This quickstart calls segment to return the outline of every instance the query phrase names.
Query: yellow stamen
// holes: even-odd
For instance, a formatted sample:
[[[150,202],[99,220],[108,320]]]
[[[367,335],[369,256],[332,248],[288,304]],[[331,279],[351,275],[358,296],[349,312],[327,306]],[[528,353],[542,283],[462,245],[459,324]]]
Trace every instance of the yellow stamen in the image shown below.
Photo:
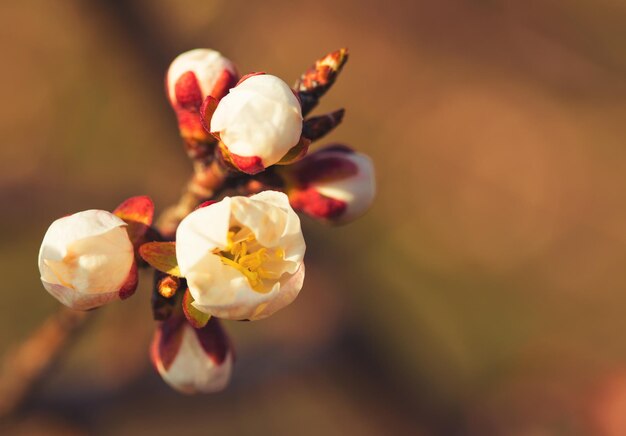
[[[256,239],[255,235],[248,229],[242,229],[234,226],[228,233],[227,238],[228,247],[224,250],[215,250],[214,254],[218,255],[223,264],[233,267],[243,274],[248,280],[252,289],[259,292],[265,292],[268,290],[264,282],[265,279],[276,280],[280,278],[280,274],[262,267],[265,263],[271,260],[283,260],[285,253],[283,248],[269,249],[260,245]]]

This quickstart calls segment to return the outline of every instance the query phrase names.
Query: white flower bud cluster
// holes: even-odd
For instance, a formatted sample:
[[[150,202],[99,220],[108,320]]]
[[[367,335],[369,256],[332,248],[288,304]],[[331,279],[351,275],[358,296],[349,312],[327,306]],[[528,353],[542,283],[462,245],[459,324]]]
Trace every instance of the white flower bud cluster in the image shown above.
[[[215,50],[195,49],[175,58],[166,75],[166,94],[178,118],[180,132],[196,171],[184,199],[193,198],[198,202],[184,201],[166,216],[169,221],[152,226],[154,205],[148,197],[131,197],[113,211],[86,210],[54,221],[43,238],[38,258],[42,284],[47,291],[71,309],[88,310],[131,296],[137,287],[137,266],[154,268],[153,315],[158,322],[151,348],[151,362],[165,381],[175,389],[187,394],[219,391],[229,383],[235,354],[219,319],[256,321],[270,317],[293,302],[303,287],[305,272],[304,259],[306,247],[297,211],[322,222],[344,224],[362,215],[372,204],[376,189],[372,159],[345,146],[331,145],[307,154],[309,145],[333,129],[343,118],[343,108],[327,115],[303,119],[332,84],[348,57],[345,48],[331,53],[307,70],[294,90],[276,76],[256,72],[240,79],[234,64]],[[204,192],[211,199],[199,205]],[[244,195],[226,196],[226,192],[238,192]]]

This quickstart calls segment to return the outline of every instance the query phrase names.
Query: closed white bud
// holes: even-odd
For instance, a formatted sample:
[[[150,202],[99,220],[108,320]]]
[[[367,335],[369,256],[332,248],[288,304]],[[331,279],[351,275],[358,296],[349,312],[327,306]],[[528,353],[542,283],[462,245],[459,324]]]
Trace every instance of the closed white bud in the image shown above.
[[[244,79],[221,100],[212,116],[210,127],[211,132],[218,135],[225,149],[226,158],[242,171],[251,174],[259,172],[266,168],[279,162],[300,140],[303,122],[301,107],[291,88],[279,78],[268,74],[257,74]]]
[[[158,326],[151,345],[151,359],[154,366],[164,380],[177,391],[188,394],[217,392],[225,388],[230,380],[234,358],[229,341],[217,319],[211,319],[206,326],[196,330],[182,317],[173,315]]]
[[[92,309],[114,300],[129,297],[134,291],[137,284],[137,274],[133,246],[129,238],[124,221],[111,213],[103,210],[88,210],[61,218],[52,223],[45,235],[40,249],[38,262],[42,282],[46,290],[68,307],[83,310]]]
[[[375,175],[372,160],[367,156],[342,145],[331,145],[311,153],[300,161],[284,169],[289,181],[289,197],[291,205],[297,210],[305,213],[315,219],[334,224],[342,224],[352,221],[365,213],[373,203],[376,191]]]

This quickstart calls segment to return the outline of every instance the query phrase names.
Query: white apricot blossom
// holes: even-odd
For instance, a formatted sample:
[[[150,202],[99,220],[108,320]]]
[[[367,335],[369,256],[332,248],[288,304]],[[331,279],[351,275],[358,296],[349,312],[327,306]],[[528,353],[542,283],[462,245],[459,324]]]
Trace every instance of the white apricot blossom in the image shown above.
[[[88,210],[58,219],[50,225],[43,239],[38,260],[41,280],[46,290],[64,304],[74,309],[87,310],[97,307],[116,299],[125,298],[133,293],[137,284],[137,273],[133,247],[126,229],[126,223],[112,213],[101,210]]]
[[[256,320],[265,318],[291,303],[297,296],[303,284],[305,244],[299,218],[290,206],[286,194],[274,191],[265,191],[250,197],[226,197],[221,201],[196,210],[183,219],[178,228],[176,236],[176,256],[181,273],[185,277],[196,308],[205,313],[221,318],[239,320],[243,319]]]
[[[223,390],[227,385],[231,376],[234,358],[229,341],[217,319],[211,319],[208,324],[200,329],[195,329],[184,318],[172,316],[157,327],[152,343],[150,352],[152,363],[166,383],[178,391],[188,394],[217,392]]]
[[[220,101],[211,119],[210,131],[215,134],[219,134],[220,139],[226,148],[227,157],[242,171],[253,174],[279,162],[290,150],[300,142],[303,122],[301,106],[290,87],[275,75],[260,74],[246,77]]]

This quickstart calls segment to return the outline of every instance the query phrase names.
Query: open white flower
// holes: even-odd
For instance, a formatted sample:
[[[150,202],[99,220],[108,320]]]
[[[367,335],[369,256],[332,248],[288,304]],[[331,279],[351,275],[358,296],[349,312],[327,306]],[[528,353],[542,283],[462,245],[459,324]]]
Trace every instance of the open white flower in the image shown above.
[[[180,392],[189,394],[217,392],[225,388],[230,380],[234,358],[229,342],[218,320],[213,317],[205,327],[196,329],[189,325],[185,319],[174,315],[158,326],[151,345],[151,361],[163,379],[171,386]]]
[[[291,204],[296,210],[301,211],[314,218],[331,224],[345,224],[363,215],[372,205],[376,191],[374,167],[371,159],[367,156],[342,145],[330,145],[307,155],[304,159],[285,169],[283,173],[289,178],[289,196]]]
[[[97,307],[116,299],[125,298],[133,293],[137,284],[137,273],[133,248],[123,220],[109,212],[101,210],[88,210],[61,218],[52,223],[45,235],[39,253],[39,268],[42,282],[47,291],[64,304],[75,309],[85,310]]]
[[[302,130],[302,115],[301,106],[290,87],[278,77],[261,73],[244,79],[221,100],[212,116],[210,130],[218,135],[226,148],[227,157],[242,171],[253,174],[279,162],[291,149],[299,143]]]
[[[185,277],[196,308],[205,313],[221,318],[239,320],[243,319],[256,320],[267,317],[291,303],[297,296],[303,284],[304,274],[303,258],[306,248],[298,217],[291,207],[285,194],[273,191],[266,191],[249,197],[227,197],[221,201],[192,212],[179,225],[176,236],[176,256],[181,273]]]

